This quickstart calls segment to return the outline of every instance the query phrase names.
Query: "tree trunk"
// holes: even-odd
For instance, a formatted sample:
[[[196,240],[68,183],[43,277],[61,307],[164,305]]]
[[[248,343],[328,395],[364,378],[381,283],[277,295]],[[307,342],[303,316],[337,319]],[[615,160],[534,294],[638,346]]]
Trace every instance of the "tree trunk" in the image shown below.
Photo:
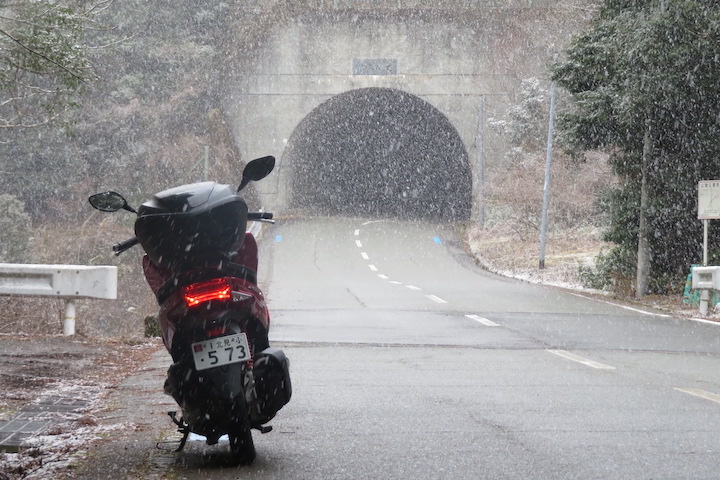
[[[648,190],[647,182],[649,157],[651,152],[651,137],[650,122],[646,121],[643,143],[643,151],[641,163],[641,197],[639,217],[638,243],[637,262],[636,285],[636,298],[641,298],[647,294],[650,277],[650,262],[651,256],[648,238],[649,235],[647,222]]]

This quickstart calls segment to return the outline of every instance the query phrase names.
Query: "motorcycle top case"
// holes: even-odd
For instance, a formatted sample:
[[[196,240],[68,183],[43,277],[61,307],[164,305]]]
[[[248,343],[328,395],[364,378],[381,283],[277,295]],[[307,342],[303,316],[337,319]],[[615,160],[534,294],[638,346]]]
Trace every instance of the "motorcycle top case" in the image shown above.
[[[151,199],[140,206],[135,224],[135,233],[143,248],[154,263],[175,272],[201,265],[237,249],[242,245],[247,225],[247,204],[230,186],[209,182],[201,182],[177,187],[157,193]]]

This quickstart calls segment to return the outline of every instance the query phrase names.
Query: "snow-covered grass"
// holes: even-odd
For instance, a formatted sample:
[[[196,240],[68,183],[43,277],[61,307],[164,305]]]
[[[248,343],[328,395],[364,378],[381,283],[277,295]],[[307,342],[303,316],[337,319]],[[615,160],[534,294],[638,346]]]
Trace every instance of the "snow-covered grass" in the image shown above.
[[[483,268],[501,275],[529,282],[556,286],[590,294],[614,297],[618,301],[632,304],[641,308],[659,310],[680,317],[699,317],[699,311],[696,306],[683,303],[683,292],[667,295],[649,295],[641,299],[616,295],[611,292],[594,290],[585,286],[580,277],[580,267],[593,267],[597,254],[613,245],[601,240],[602,230],[590,227],[571,228],[560,231],[549,232],[547,239],[545,254],[545,269],[539,269],[540,242],[538,234],[530,234],[518,235],[516,226],[499,222],[488,228],[473,226],[466,229],[465,238],[470,253]],[[708,318],[720,320],[720,311],[709,313]]]
[[[540,283],[581,290],[585,289],[579,275],[579,268],[594,265],[595,258],[601,250],[611,246],[600,239],[601,233],[597,228],[582,228],[548,233],[545,251],[545,269],[539,269],[540,251],[540,243],[539,234],[519,236],[508,224],[496,224],[488,229],[474,226],[467,230],[466,239],[470,252],[479,264],[488,270],[501,275],[534,283]]]

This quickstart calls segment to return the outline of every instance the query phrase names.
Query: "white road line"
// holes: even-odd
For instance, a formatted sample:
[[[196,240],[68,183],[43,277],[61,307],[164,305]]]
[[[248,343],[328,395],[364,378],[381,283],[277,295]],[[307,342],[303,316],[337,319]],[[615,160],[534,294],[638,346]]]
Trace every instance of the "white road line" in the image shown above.
[[[355,240],[355,242],[358,248],[362,248],[362,244],[360,240]]]
[[[411,290],[417,291],[421,291],[421,288],[417,287],[413,285],[406,285],[406,289],[407,288]]]
[[[676,388],[674,389],[694,396],[695,396],[718,403],[720,403],[720,395],[702,390],[698,389],[690,388]]]
[[[368,265],[371,270],[375,272],[379,271],[378,270],[376,266],[371,264],[369,265]]]
[[[720,322],[709,320],[698,318],[689,318],[689,320],[697,322],[716,326],[720,326]]]
[[[378,274],[378,277],[384,280],[386,280],[390,277],[385,276],[387,275],[382,274]]]
[[[367,253],[365,252],[361,252],[361,255],[364,260],[369,260],[369,257]]]
[[[491,320],[475,315],[474,315],[469,314],[464,316],[468,318],[476,321],[486,326],[492,327],[499,326],[497,323],[491,321]]]
[[[360,232],[359,228],[358,230],[357,228],[354,232],[355,237],[356,236],[359,236]]]
[[[437,303],[442,304],[448,303],[448,302],[434,295],[426,295],[427,298]]]
[[[672,318],[671,315],[656,313],[643,310],[620,304],[591,297],[571,292],[570,293],[571,295],[582,298],[595,301],[622,308],[627,310],[646,315],[660,317],[668,318]]]
[[[582,295],[575,293],[570,292],[570,294],[578,297],[593,300],[598,302],[607,304],[619,307],[624,309],[642,314],[664,318],[674,318],[672,315],[656,313],[657,312],[650,312],[620,304]],[[714,321],[698,318],[688,318],[688,320],[700,323],[712,325],[716,326],[720,326],[720,322]]]
[[[395,281],[390,281],[389,283],[396,285],[398,285],[402,283],[403,282]]]
[[[563,350],[554,350],[548,349],[547,352],[551,353],[566,359],[577,362],[596,369],[614,370],[615,367],[596,362]]]

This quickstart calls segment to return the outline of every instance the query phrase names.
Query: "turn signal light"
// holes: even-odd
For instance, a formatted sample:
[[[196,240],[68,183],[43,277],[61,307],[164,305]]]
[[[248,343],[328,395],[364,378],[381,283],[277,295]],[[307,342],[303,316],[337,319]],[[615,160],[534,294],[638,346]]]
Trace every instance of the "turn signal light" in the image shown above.
[[[183,293],[186,304],[190,307],[196,306],[203,303],[214,300],[230,300],[232,297],[232,288],[229,282],[223,278],[219,278],[189,285],[183,288]]]

